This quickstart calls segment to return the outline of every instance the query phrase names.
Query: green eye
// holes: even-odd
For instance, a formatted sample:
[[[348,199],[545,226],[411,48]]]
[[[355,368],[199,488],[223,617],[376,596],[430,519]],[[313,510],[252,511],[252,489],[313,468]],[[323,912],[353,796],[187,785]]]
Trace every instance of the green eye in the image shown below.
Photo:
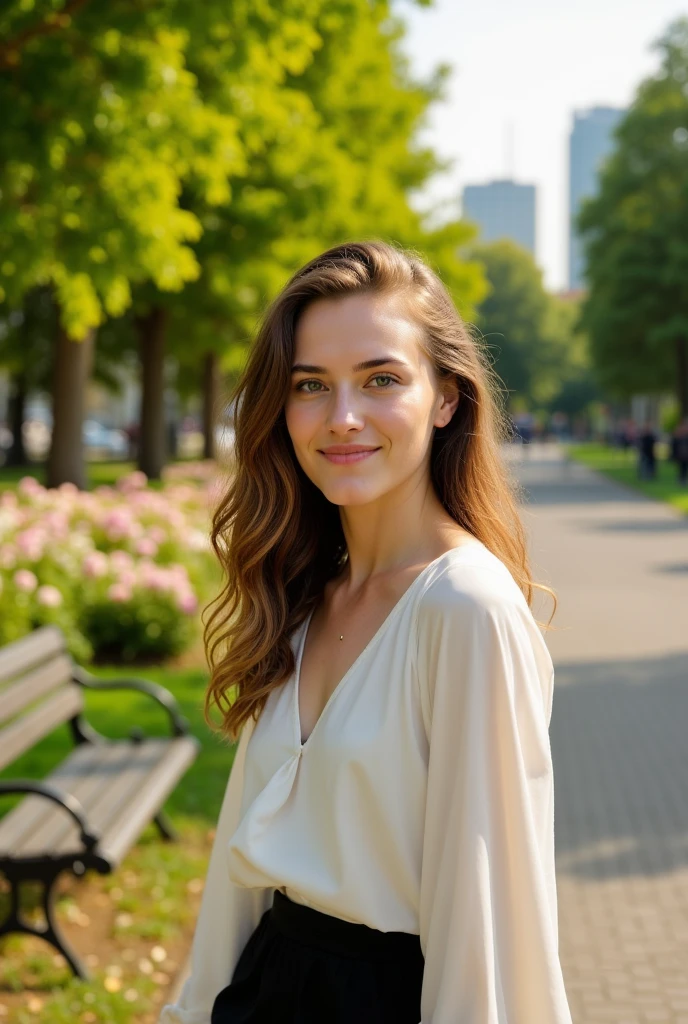
[[[306,393],[317,393],[322,383],[313,379],[307,379],[299,382],[295,387],[294,390]],[[384,373],[374,375],[373,381],[383,380],[389,383],[373,388],[376,390],[382,390],[389,386],[390,383],[396,383],[397,379],[390,374]],[[317,389],[312,389],[307,386],[312,384],[317,385]]]

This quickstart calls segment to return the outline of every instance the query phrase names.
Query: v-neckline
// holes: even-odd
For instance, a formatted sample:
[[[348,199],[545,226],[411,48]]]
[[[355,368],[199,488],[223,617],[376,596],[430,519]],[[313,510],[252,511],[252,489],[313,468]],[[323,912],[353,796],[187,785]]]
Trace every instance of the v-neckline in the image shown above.
[[[375,633],[344,674],[331,693],[305,742],[301,740],[302,733],[299,700],[302,660],[309,627],[316,606],[311,609],[303,623],[299,645],[294,676],[293,703],[293,714],[297,741],[299,752],[303,754],[337,694],[366,654],[384,632],[415,586],[428,572],[447,556],[465,548],[482,543],[476,538],[472,538],[444,552],[425,566],[412,581],[395,603]]]

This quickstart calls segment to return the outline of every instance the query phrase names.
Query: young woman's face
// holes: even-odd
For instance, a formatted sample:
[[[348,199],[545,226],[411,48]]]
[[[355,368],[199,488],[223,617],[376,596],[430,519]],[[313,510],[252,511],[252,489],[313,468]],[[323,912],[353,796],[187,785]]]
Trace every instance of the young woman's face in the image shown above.
[[[456,388],[451,396],[441,393],[434,370],[420,343],[420,329],[410,320],[399,297],[361,294],[338,299],[317,299],[304,310],[297,327],[291,386],[285,409],[286,421],[297,459],[305,473],[332,503],[343,506],[370,503],[420,472],[429,472],[429,455],[433,429],[447,424],[459,402]]]

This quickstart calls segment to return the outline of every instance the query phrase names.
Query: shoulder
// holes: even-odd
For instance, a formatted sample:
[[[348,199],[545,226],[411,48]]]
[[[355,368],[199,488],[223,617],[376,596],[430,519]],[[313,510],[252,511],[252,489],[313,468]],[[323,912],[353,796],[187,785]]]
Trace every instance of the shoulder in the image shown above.
[[[445,618],[455,624],[463,618],[477,618],[494,615],[498,616],[531,614],[524,596],[505,564],[485,546],[481,542],[464,546],[447,552],[428,579],[418,598],[416,609],[419,625],[428,620],[437,621]]]
[[[433,690],[438,678],[454,678],[457,671],[464,680],[475,678],[482,687],[485,673],[501,676],[498,664],[511,675],[528,677],[540,691],[547,713],[551,713],[553,665],[550,653],[540,629],[520,588],[504,563],[483,545],[471,545],[465,551],[449,552],[430,576],[418,597],[415,609],[415,646],[416,666],[422,687]]]

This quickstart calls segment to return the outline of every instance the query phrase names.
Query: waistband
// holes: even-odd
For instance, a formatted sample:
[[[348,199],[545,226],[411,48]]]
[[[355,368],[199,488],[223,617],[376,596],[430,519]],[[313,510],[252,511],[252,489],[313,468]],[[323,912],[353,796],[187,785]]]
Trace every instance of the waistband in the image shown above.
[[[398,931],[381,931],[360,923],[351,922],[321,912],[311,907],[292,901],[279,890],[275,890],[270,915],[274,926],[287,937],[311,946],[316,946],[339,955],[371,957],[377,959],[397,959],[401,957],[421,955],[420,938],[417,934]]]

